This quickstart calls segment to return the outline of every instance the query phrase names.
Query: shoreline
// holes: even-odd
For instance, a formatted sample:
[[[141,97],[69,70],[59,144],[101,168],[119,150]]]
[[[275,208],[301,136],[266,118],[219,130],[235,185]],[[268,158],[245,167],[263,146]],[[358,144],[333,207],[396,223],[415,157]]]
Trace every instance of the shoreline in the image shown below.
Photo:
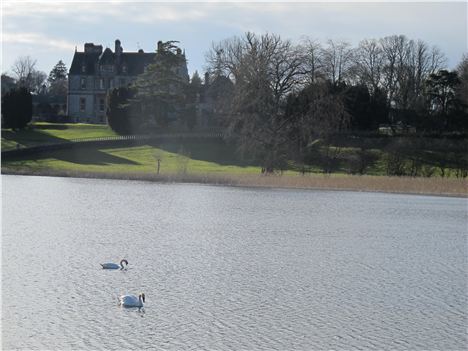
[[[335,191],[374,192],[396,194],[403,194],[454,197],[468,198],[468,179],[452,178],[426,178],[359,175],[331,175],[317,174],[295,175],[280,175],[242,174],[185,173],[165,174],[129,173],[81,172],[73,171],[16,169],[2,168],[2,175],[42,176],[57,177],[143,181],[162,183],[187,183],[220,186],[291,189]]]

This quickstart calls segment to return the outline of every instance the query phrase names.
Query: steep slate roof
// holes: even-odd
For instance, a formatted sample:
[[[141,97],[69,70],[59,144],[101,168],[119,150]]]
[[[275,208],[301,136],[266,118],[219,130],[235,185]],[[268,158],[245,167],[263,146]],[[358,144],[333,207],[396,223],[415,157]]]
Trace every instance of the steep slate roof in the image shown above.
[[[108,64],[114,64],[116,56],[108,47],[101,53],[95,53],[75,52],[70,69],[69,74],[84,74],[91,75],[95,74],[95,63]],[[121,73],[121,66],[125,64],[127,67],[127,75],[134,76],[143,73],[144,69],[148,64],[153,63],[156,55],[156,53],[130,52],[124,52],[120,55],[121,59],[121,64],[119,68],[119,73]],[[86,72],[82,72],[81,68],[83,64],[86,66]]]
[[[108,48],[107,47],[99,57],[99,63],[102,64],[113,64],[114,62],[114,54],[111,49]]]
[[[93,53],[75,52],[72,63],[70,69],[69,74],[82,74],[81,68],[83,64],[86,66],[86,74],[94,74],[94,64],[98,61],[100,53]]]
[[[149,64],[154,63],[156,55],[156,53],[137,53],[139,52],[125,53],[125,52],[121,54],[121,60],[122,64],[126,64],[127,68],[128,75],[137,75],[143,73],[145,67]]]

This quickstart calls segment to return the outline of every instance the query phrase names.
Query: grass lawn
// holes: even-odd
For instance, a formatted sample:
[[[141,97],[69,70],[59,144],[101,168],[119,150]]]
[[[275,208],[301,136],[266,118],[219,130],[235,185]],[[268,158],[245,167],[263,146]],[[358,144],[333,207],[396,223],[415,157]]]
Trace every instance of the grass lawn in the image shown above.
[[[2,129],[1,134],[1,146],[2,150],[15,149],[17,144],[24,147],[33,146],[44,144],[65,142],[72,139],[85,138],[94,138],[112,136],[117,135],[106,125],[82,124],[63,123],[65,124],[53,123],[38,122],[30,124],[25,130],[14,131],[11,129]]]
[[[309,187],[434,194],[467,194],[467,179],[459,179],[454,176],[456,169],[452,166],[453,160],[467,157],[463,152],[466,141],[427,140],[421,148],[405,150],[402,155],[404,166],[408,168],[414,166],[412,158],[416,157],[420,167],[433,171],[433,177],[385,177],[389,146],[378,139],[352,141],[340,140],[339,156],[332,175],[322,175],[325,150],[318,149],[314,159],[306,170],[311,173],[301,176],[302,165],[290,163],[290,170],[284,172],[284,177],[265,177],[261,175],[260,166],[242,161],[238,156],[234,148],[219,139],[175,140],[170,141],[166,139],[163,144],[154,141],[144,145],[115,147],[115,142],[112,147],[83,145],[75,148],[50,151],[2,161],[2,173],[46,175],[98,177],[111,177],[127,179],[137,179],[203,182],[221,184],[287,187]],[[32,146],[47,143],[65,142],[72,139],[105,137],[117,135],[105,125],[36,123],[24,131],[2,130],[2,150],[15,148],[17,143],[24,146]],[[356,165],[356,159],[362,152],[359,143],[366,143],[371,146],[366,149],[367,156],[373,160],[366,169],[367,176],[355,176],[349,175],[352,165]],[[160,172],[157,176],[157,162],[160,158]],[[449,178],[440,178],[442,170]],[[338,147],[332,146],[334,152]]]
[[[44,154],[35,154],[28,157],[5,161],[1,164],[3,169],[17,170],[22,169],[30,171],[46,171],[44,170],[108,173],[155,173],[157,168],[157,159],[160,159],[160,173],[235,173],[255,173],[260,172],[260,168],[247,165],[239,161],[233,148],[226,145],[220,141],[203,141],[201,142],[170,142],[163,145],[149,145],[134,147],[110,148],[95,148],[89,147],[77,149],[67,149],[48,152]],[[66,124],[44,123],[32,123],[26,130],[14,131],[10,129],[2,129],[2,150],[15,149],[17,143],[24,147],[45,144],[63,142],[80,138],[94,138],[112,136],[116,135],[108,126],[88,124]]]
[[[229,164],[213,155],[199,155],[188,156],[188,151],[177,153],[174,145],[163,145],[159,147],[148,145],[143,146],[103,149],[88,148],[84,149],[71,149],[52,151],[43,155],[39,155],[34,159],[20,159],[4,162],[1,168],[14,170],[41,171],[49,170],[83,172],[108,173],[157,173],[157,159],[160,159],[160,174],[200,173],[216,173],[220,174],[259,173],[261,168],[238,163]],[[219,150],[223,146],[216,148],[207,147],[206,150]]]
[[[172,148],[165,145],[159,147],[148,145],[143,146],[112,149],[95,149],[63,150],[50,152],[43,156],[35,159],[13,160],[2,164],[2,173],[20,174],[125,179],[159,181],[201,183],[241,186],[250,186],[263,187],[312,189],[371,191],[459,196],[468,196],[468,183],[466,179],[434,177],[430,178],[414,177],[361,176],[342,174],[325,175],[321,174],[307,174],[303,176],[296,172],[291,171],[285,172],[283,176],[273,175],[269,176],[261,175],[259,167],[237,164],[225,164],[211,160],[192,159],[169,150]],[[157,158],[161,159],[160,175],[156,175],[157,163]]]
[[[83,148],[52,151],[34,158],[10,160],[2,163],[2,173],[82,177],[186,182],[246,186],[290,188],[310,188],[367,191],[375,191],[424,194],[467,196],[468,184],[467,179],[433,177],[429,178],[414,177],[358,176],[336,173],[332,175],[314,174],[301,175],[297,172],[288,171],[282,176],[275,175],[269,176],[261,176],[260,167],[228,160],[233,156],[226,145],[204,142],[193,146],[172,144],[160,145],[147,145],[117,148]],[[160,174],[157,175],[157,158],[161,160]]]

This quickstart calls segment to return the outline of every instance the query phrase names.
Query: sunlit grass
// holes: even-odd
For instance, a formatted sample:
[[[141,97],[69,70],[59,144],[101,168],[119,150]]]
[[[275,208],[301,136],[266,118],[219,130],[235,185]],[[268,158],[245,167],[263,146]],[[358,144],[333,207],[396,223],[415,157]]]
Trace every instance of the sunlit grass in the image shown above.
[[[70,123],[52,123],[38,122],[30,124],[25,130],[14,131],[11,129],[2,129],[2,133],[1,146],[2,150],[7,150],[16,148],[18,143],[20,147],[34,146],[44,144],[64,142],[74,139],[83,138],[95,138],[111,136],[117,135],[106,125],[83,124],[79,123],[74,124]]]
[[[239,159],[234,147],[225,143],[221,140],[182,140],[172,139],[162,144],[105,148],[82,145],[76,148],[51,151],[42,154],[33,154],[16,159],[2,160],[2,173],[74,176],[131,179],[140,179],[160,181],[181,181],[231,185],[300,188],[342,189],[355,190],[457,195],[466,196],[468,187],[467,180],[457,179],[453,176],[449,179],[436,176],[430,178],[392,177],[385,176],[384,152],[380,148],[369,149],[375,156],[376,161],[366,170],[367,176],[348,175],[349,167],[345,161],[329,175],[320,174],[323,170],[318,164],[307,166],[307,174],[300,174],[301,166],[290,162],[290,169],[279,174],[266,176],[262,175],[260,166],[249,164]],[[63,124],[35,123],[32,128],[22,131],[2,130],[2,150],[16,148],[17,142],[24,146],[61,142],[81,138],[96,138],[116,135],[108,126],[87,124]],[[349,157],[357,154],[360,149],[353,147],[341,147],[340,154]],[[160,159],[160,171],[157,175],[157,159]]]
[[[62,150],[48,152],[46,157],[33,159],[21,159],[4,162],[1,168],[11,170],[26,169],[32,171],[41,171],[45,170],[108,173],[144,173],[155,174],[157,170],[157,159],[160,158],[160,174],[191,173],[246,174],[260,172],[260,168],[252,166],[225,165],[209,161],[192,159],[182,155],[151,146],[146,146],[94,150],[96,149]]]
[[[430,194],[444,195],[467,196],[468,192],[468,181],[464,179],[435,177],[429,178],[413,177],[361,176],[342,174],[325,175],[321,174],[308,174],[302,175],[297,172],[290,171],[279,174],[266,176],[261,174],[260,167],[237,165],[191,158],[169,150],[175,147],[158,148],[147,144],[143,146],[105,149],[84,149],[51,151],[42,157],[34,159],[24,159],[12,160],[2,164],[2,173],[104,178],[129,179],[156,181],[172,181],[244,186],[342,190],[369,191],[377,191],[399,193]],[[157,158],[161,160],[159,176],[157,172]]]

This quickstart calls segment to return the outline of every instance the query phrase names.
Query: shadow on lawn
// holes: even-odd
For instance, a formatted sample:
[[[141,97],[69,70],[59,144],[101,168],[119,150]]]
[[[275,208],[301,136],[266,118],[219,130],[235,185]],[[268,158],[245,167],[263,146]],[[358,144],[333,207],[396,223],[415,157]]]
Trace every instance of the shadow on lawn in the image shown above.
[[[250,162],[241,159],[237,154],[235,147],[227,144],[224,141],[216,139],[200,139],[198,140],[183,140],[173,141],[157,142],[151,143],[151,146],[156,147],[165,151],[173,153],[183,154],[194,160],[212,162],[221,165],[230,166],[228,165],[243,167],[256,166]]]
[[[6,140],[20,144],[27,147],[42,144],[63,143],[69,141],[66,139],[60,138],[43,132],[35,129],[27,129],[16,131],[2,129],[1,133],[1,137]]]
[[[128,159],[112,155],[100,150],[93,148],[72,148],[70,149],[54,150],[27,156],[15,158],[11,161],[22,163],[20,162],[30,160],[37,161],[45,159],[54,159],[79,165],[93,165],[102,166],[114,164],[127,165],[139,165],[141,164]]]
[[[47,124],[42,125],[40,124],[35,124],[33,128],[34,129],[41,129],[50,130],[52,129],[57,130],[61,130],[70,129],[70,126],[64,124],[56,123],[49,123]]]

